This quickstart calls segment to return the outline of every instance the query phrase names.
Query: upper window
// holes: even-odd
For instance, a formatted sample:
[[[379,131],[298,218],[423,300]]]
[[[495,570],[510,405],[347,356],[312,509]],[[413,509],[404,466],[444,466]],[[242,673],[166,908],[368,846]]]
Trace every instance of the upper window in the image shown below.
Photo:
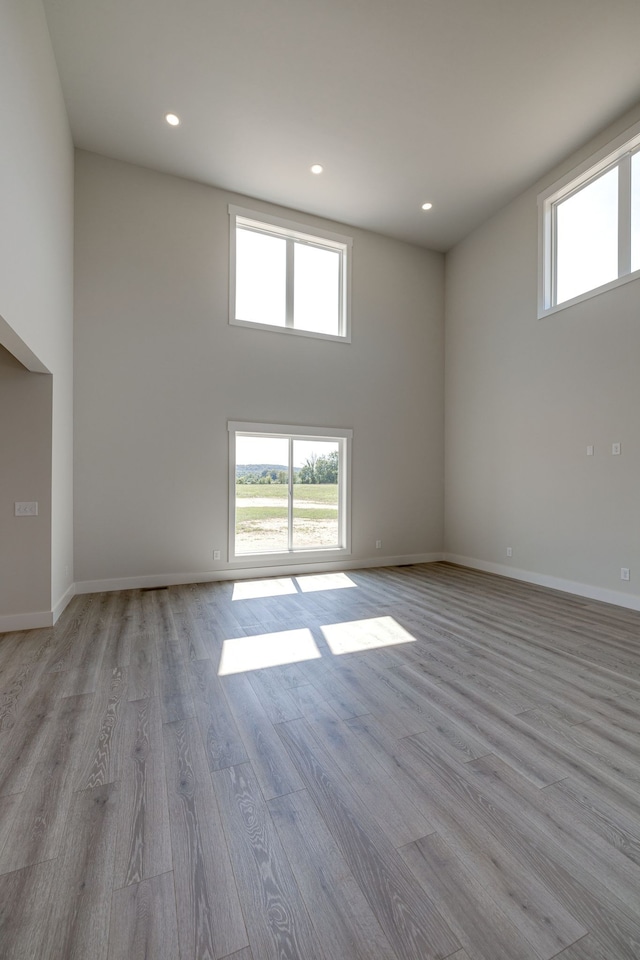
[[[349,311],[349,278],[351,239],[324,231],[311,233],[306,226],[230,205],[231,234],[230,323],[250,326],[325,339],[350,340]]]
[[[634,128],[634,136],[625,135],[540,195],[541,259],[539,317],[580,301],[640,276],[640,128]]]

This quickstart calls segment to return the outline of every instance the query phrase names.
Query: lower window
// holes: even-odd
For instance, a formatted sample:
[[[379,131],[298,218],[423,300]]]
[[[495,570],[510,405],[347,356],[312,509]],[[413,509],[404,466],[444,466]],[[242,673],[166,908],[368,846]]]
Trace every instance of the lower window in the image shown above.
[[[301,554],[348,553],[350,548],[349,525],[349,456],[352,431],[341,429],[298,427],[268,424],[230,422],[230,560],[265,555],[275,558]]]

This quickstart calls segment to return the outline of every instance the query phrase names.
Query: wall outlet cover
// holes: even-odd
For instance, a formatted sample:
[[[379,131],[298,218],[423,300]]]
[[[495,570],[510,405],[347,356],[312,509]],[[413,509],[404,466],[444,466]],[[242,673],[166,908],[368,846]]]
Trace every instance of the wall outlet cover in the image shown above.
[[[38,516],[38,504],[37,500],[32,502],[15,502],[15,517]]]

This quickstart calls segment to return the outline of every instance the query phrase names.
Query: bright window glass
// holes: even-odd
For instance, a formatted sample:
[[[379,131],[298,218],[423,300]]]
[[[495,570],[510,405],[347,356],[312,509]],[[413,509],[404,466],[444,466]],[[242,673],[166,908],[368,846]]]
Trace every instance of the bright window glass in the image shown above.
[[[341,256],[338,251],[295,243],[294,248],[294,327],[305,330],[327,334],[337,333],[340,328],[340,286]]]
[[[247,321],[278,326],[286,326],[286,241],[282,238],[245,229],[238,229],[236,236],[236,313],[238,318]]]
[[[230,206],[231,230],[230,324],[245,326],[258,326],[262,329],[275,328],[282,332],[325,339],[350,341],[349,287],[351,239],[331,233],[311,233],[302,225]]]
[[[631,270],[632,272],[640,269],[640,152],[636,152],[632,157],[631,162]]]
[[[556,302],[561,303],[617,278],[618,274],[618,168],[615,167],[558,204],[556,210],[556,229],[557,243],[556,266]]]

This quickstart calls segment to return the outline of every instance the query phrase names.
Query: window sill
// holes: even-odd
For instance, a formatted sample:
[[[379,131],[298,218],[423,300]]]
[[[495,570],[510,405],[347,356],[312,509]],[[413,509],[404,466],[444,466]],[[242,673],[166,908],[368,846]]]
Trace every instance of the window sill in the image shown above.
[[[258,330],[267,331],[271,333],[279,333],[301,337],[331,341],[337,341],[343,343],[351,343],[351,339],[350,335],[331,334],[325,334],[320,332],[308,331],[291,327],[274,325],[236,319],[230,319],[228,323],[232,326],[243,327]]]
[[[617,278],[607,283],[549,308],[539,307],[538,312],[538,319],[543,319],[549,316],[598,296],[632,281],[640,279],[640,269],[633,272]]]
[[[273,553],[268,552],[230,556],[228,562],[235,567],[251,567],[292,564],[296,562],[307,563],[336,560],[351,556],[351,551],[346,548],[325,548],[327,549],[299,550],[289,552]]]

